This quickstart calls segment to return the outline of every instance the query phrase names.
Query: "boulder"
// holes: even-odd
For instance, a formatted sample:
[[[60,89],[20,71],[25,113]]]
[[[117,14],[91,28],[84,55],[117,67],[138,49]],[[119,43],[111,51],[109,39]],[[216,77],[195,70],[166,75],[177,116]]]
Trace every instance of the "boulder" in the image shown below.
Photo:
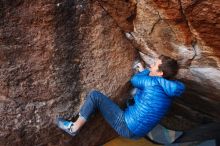
[[[220,121],[220,59],[219,45],[220,23],[219,12],[220,4],[218,0],[197,0],[193,1],[185,0],[173,0],[169,1],[159,0],[107,0],[82,0],[59,0],[55,1],[43,0],[32,1],[28,0],[1,0],[0,5],[0,116],[1,120],[0,129],[0,145],[8,146],[13,145],[46,145],[51,146],[64,145],[69,146],[74,145],[87,146],[100,145],[117,136],[99,113],[94,115],[81,130],[79,135],[73,138],[63,133],[53,122],[57,115],[70,120],[76,117],[85,99],[88,92],[92,89],[100,90],[121,106],[122,106],[130,88],[129,80],[132,75],[132,64],[139,52],[147,67],[158,55],[166,55],[178,60],[180,68],[177,78],[186,84],[186,91],[182,97],[176,100],[165,118],[160,123],[174,130],[187,130],[207,123]]]
[[[128,88],[127,84],[132,74],[131,66],[137,53],[121,31],[117,24],[102,7],[99,2],[64,0],[60,1],[38,0],[34,1],[22,0],[3,0],[0,4],[1,7],[0,12],[0,62],[1,66],[0,73],[0,116],[1,120],[0,129],[0,145],[60,145],[67,145],[72,138],[62,132],[54,123],[55,116],[62,116],[69,120],[75,117],[78,113],[80,107],[84,101],[88,92],[92,89],[100,90],[115,101],[120,103],[124,96]],[[81,132],[80,137],[73,139],[72,145],[96,145],[104,142],[116,136],[116,134],[100,116],[91,119],[90,126],[84,128]]]

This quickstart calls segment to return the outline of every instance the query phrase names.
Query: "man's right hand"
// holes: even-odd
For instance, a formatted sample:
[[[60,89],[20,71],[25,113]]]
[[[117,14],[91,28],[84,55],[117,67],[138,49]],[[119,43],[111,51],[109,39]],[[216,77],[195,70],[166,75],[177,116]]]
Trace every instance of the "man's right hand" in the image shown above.
[[[135,69],[139,72],[142,72],[144,69],[143,65],[140,63],[136,64],[136,65]]]

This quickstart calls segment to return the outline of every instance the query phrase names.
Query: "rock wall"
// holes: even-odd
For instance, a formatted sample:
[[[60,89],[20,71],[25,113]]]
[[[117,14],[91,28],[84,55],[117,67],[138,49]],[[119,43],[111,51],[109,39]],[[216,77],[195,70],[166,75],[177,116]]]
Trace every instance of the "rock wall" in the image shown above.
[[[54,125],[54,120],[57,115],[61,115],[70,120],[77,115],[79,108],[82,104],[88,91],[92,89],[96,89],[100,90],[109,96],[114,100],[119,101],[128,87],[127,84],[132,73],[130,69],[136,53],[131,44],[126,38],[112,18],[104,11],[99,2],[88,1],[58,0],[55,1],[43,0],[32,1],[28,0],[4,0],[0,2],[0,62],[1,66],[0,71],[0,145],[28,145],[26,146],[35,145],[96,145],[116,136],[116,134],[104,121],[100,116],[91,119],[91,126],[82,130],[81,139],[83,136],[86,140],[81,140],[79,136],[72,143],[70,137],[66,135]]]
[[[206,123],[214,121],[220,121],[220,77],[219,50],[220,4],[218,0],[197,0],[193,1],[183,0],[172,0],[168,1],[160,0],[107,0],[82,0],[55,0],[51,1],[47,0],[0,0],[0,117],[1,121],[0,128],[0,145],[46,145],[50,146],[61,145],[76,145],[89,146],[102,144],[117,135],[108,125],[99,114],[94,115],[77,136],[72,138],[64,134],[54,125],[54,120],[57,115],[61,115],[68,119],[75,118],[89,90],[94,89],[100,90],[121,105],[129,88],[128,82],[132,74],[131,65],[137,53],[134,49],[138,49],[147,65],[151,63],[153,58],[163,54],[177,59],[181,66],[179,73],[177,77],[185,83],[187,87],[186,93],[176,101],[168,114],[161,122],[172,129],[178,129],[185,130]],[[124,37],[126,31],[128,38]]]

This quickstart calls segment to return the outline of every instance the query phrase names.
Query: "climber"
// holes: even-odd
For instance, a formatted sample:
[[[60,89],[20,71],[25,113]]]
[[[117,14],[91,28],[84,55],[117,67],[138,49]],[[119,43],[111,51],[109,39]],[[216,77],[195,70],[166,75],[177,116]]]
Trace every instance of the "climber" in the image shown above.
[[[116,104],[105,95],[98,91],[94,90],[90,91],[85,102],[80,110],[78,119],[74,122],[62,119],[62,117],[58,117],[56,120],[58,127],[74,137],[77,134],[82,126],[86,123],[92,113],[94,113],[97,108],[105,119],[111,126],[120,136],[132,139],[137,139],[142,137],[146,135],[151,129],[155,127],[164,116],[168,110],[174,97],[180,96],[184,91],[185,87],[183,83],[175,80],[171,80],[177,73],[178,69],[178,65],[176,60],[169,58],[171,57],[161,55],[149,69],[144,69],[141,63],[137,63],[136,67],[139,73],[135,74],[131,79],[132,84],[137,90],[134,96],[134,104],[129,106],[124,110],[120,109],[118,105]]]

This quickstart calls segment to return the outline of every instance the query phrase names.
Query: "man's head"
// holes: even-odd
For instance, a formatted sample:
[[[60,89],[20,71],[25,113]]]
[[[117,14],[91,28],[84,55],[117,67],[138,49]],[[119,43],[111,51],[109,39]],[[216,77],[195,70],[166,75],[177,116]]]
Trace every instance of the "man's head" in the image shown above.
[[[165,77],[163,78],[169,79],[173,77],[177,74],[179,67],[176,60],[173,59],[169,57],[162,55],[157,59],[156,58],[155,63],[150,66],[150,75],[153,76],[158,76]]]

